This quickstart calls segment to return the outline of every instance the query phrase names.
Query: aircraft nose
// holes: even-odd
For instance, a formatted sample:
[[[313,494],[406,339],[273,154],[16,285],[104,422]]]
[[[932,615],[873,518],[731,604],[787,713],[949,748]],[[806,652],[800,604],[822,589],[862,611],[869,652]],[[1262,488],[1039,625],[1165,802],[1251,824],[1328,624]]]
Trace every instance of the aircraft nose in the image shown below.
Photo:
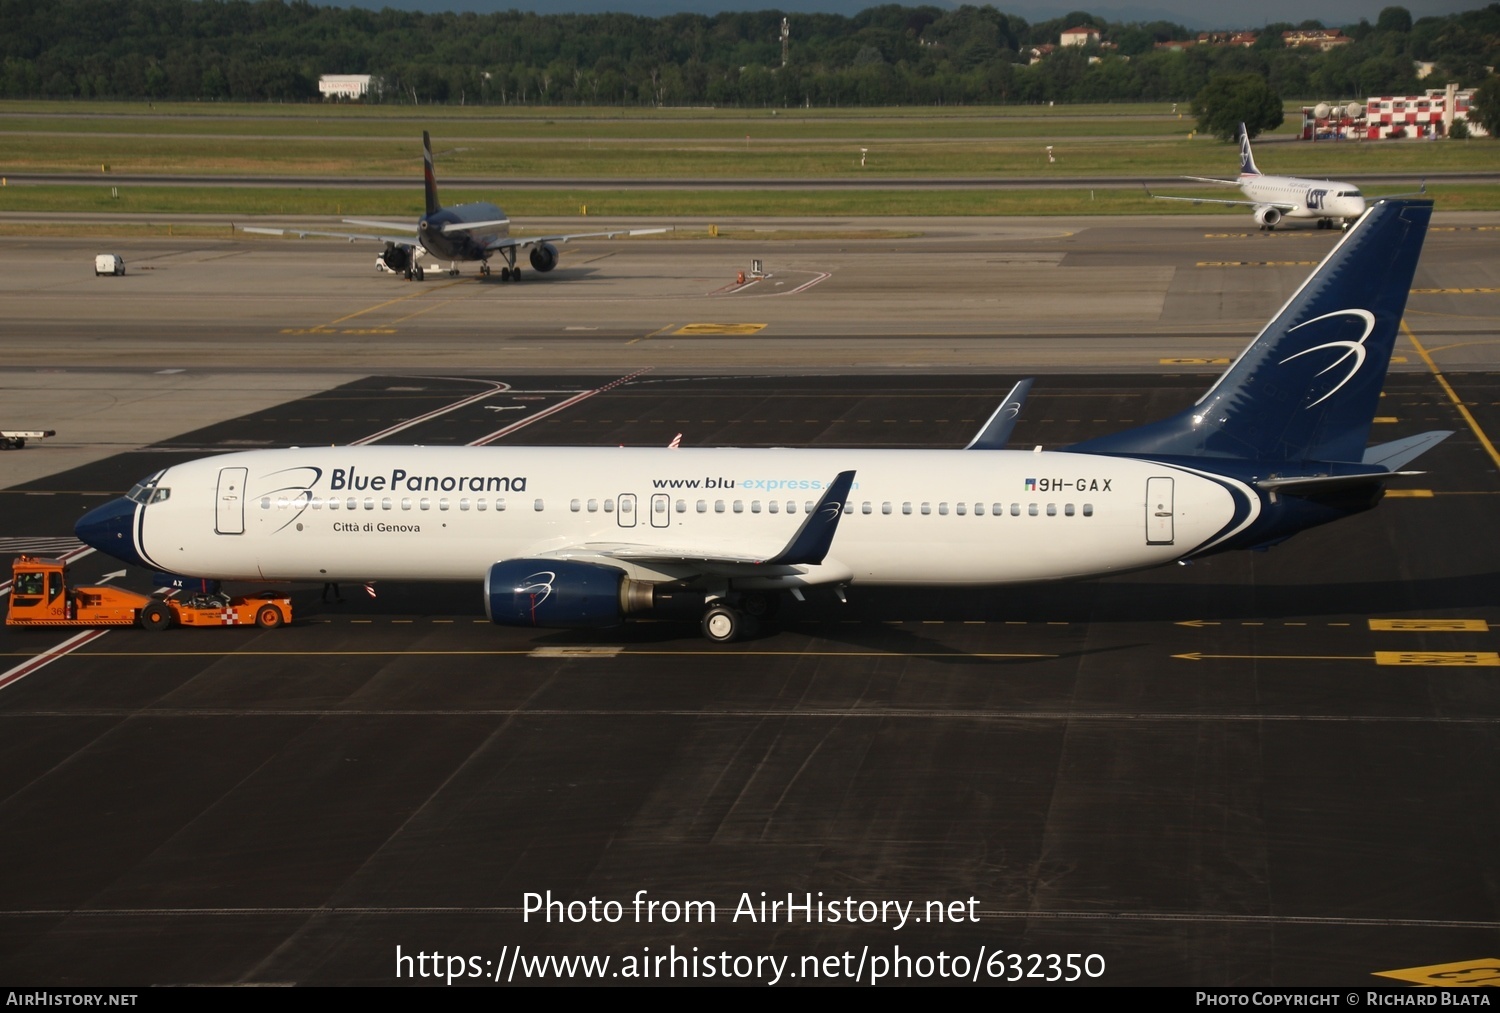
[[[121,496],[86,513],[75,525],[75,535],[86,544],[123,561],[136,565],[146,565],[136,550],[133,529],[137,504]]]

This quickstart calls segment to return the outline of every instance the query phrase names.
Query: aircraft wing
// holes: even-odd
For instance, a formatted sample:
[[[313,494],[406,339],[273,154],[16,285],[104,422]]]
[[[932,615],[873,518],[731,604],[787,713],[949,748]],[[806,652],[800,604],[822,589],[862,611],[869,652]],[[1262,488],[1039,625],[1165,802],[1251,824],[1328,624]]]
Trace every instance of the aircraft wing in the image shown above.
[[[612,238],[620,236],[633,236],[664,233],[672,230],[666,227],[643,229],[625,229],[594,232],[517,238],[513,237],[499,238],[491,242],[486,248],[490,250],[510,248],[522,249],[531,246],[546,243],[566,243],[573,240],[589,238]],[[466,228],[479,227],[475,225],[465,225]]]
[[[1155,199],[1186,201],[1196,204],[1214,204],[1228,206],[1242,206],[1255,208],[1272,207],[1285,212],[1290,212],[1298,209],[1300,205],[1293,203],[1265,201],[1242,200],[1162,195],[1152,193],[1148,190],[1148,195]]]
[[[511,221],[507,218],[486,221],[479,221],[451,222],[443,225],[441,231],[445,234],[449,234],[508,226]]]
[[[1222,199],[1155,194],[1143,184],[1143,188],[1148,196],[1157,199],[1187,201],[1196,204],[1215,204],[1227,206],[1243,206],[1256,208],[1265,207],[1273,207],[1284,212],[1290,212],[1299,209],[1299,204],[1237,199]],[[1188,176],[1183,178],[1196,181],[1232,185],[1239,185],[1235,182],[1221,179]]]
[[[235,226],[242,232],[282,236],[340,238],[351,242],[360,241],[368,241],[392,243],[401,246],[417,246],[417,237],[411,232],[400,235],[361,234],[305,229],[287,229],[263,227]]]
[[[726,568],[742,572],[744,568],[753,568],[755,573],[769,575],[792,572],[793,567],[822,564],[829,551],[840,520],[846,508],[847,497],[853,486],[855,471],[846,471],[838,474],[789,540],[779,551],[745,552],[634,543],[587,543],[550,552],[545,555],[558,558],[589,558],[696,567],[705,572],[723,572]]]
[[[1219,178],[1188,176],[1184,176],[1183,179],[1200,182],[1232,186],[1239,186],[1238,181]]]

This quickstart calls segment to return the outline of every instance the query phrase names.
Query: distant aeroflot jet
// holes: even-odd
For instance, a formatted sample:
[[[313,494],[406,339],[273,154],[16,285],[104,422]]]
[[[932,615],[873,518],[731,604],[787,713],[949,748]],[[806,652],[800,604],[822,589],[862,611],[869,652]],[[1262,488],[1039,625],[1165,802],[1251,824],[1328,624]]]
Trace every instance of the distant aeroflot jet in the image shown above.
[[[1167,419],[1049,452],[1004,450],[1025,389],[1019,385],[964,450],[609,447],[313,447],[239,452],[173,465],[82,517],[75,532],[87,545],[154,571],[221,580],[351,582],[375,579],[460,581],[482,590],[488,616],[498,624],[543,627],[608,627],[686,599],[701,603],[703,634],[720,643],[746,635],[781,599],[825,584],[842,597],[849,586],[1002,585],[1120,573],[1229,550],[1272,546],[1307,529],[1373,508],[1402,467],[1450,433],[1430,432],[1366,447],[1432,209],[1432,202],[1381,200],[1352,228],[1213,386],[1193,404]]]
[[[1334,181],[1262,174],[1255,165],[1246,128],[1242,122],[1239,127],[1241,163],[1240,174],[1235,180],[1190,176],[1182,177],[1191,180],[1239,187],[1249,200],[1230,200],[1150,194],[1155,198],[1235,206],[1251,206],[1256,224],[1263,230],[1272,230],[1284,217],[1316,219],[1319,229],[1335,227],[1335,222],[1341,219],[1342,228],[1348,228],[1365,210],[1365,200],[1360,190],[1352,184]]]
[[[521,269],[517,262],[517,252],[529,248],[529,261],[536,271],[546,273],[558,264],[558,252],[553,244],[579,239],[666,233],[666,228],[603,231],[516,239],[509,236],[510,221],[501,209],[483,201],[444,208],[438,198],[429,134],[423,131],[426,211],[414,226],[375,220],[343,219],[346,224],[401,231],[403,235],[395,236],[259,227],[241,227],[244,232],[277,235],[314,236],[385,242],[387,246],[376,262],[387,271],[403,274],[407,280],[423,280],[424,271],[418,260],[425,255],[450,262],[449,275],[458,275],[457,261],[480,261],[480,274],[490,275],[489,258],[498,252],[506,262],[500,273],[501,281],[521,280]]]

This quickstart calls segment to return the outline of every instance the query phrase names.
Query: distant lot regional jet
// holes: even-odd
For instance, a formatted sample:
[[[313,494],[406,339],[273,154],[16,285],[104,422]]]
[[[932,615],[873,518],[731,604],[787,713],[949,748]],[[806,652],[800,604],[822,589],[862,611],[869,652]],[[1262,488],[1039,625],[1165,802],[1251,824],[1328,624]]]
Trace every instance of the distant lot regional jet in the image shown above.
[[[1361,191],[1353,184],[1335,181],[1262,174],[1255,164],[1246,127],[1242,122],[1239,127],[1241,162],[1240,175],[1234,180],[1188,176],[1184,179],[1239,187],[1248,200],[1228,200],[1151,194],[1153,198],[1225,205],[1252,207],[1255,221],[1262,230],[1272,230],[1285,218],[1315,219],[1319,229],[1335,227],[1335,223],[1346,229],[1365,212],[1365,201]]]
[[[346,224],[396,231],[401,235],[387,235],[260,227],[240,227],[245,232],[274,235],[314,236],[385,242],[385,250],[377,259],[377,265],[390,272],[402,274],[407,280],[422,280],[425,274],[419,259],[425,255],[449,262],[448,275],[458,275],[458,261],[479,261],[481,275],[490,275],[489,258],[498,253],[506,263],[500,270],[501,281],[521,280],[521,268],[517,263],[518,252],[529,249],[529,260],[534,270],[545,274],[558,264],[557,244],[579,239],[654,234],[668,232],[666,227],[515,238],[509,236],[510,221],[503,211],[491,203],[475,202],[443,208],[438,196],[429,134],[423,131],[426,210],[413,226],[375,220],[343,219]]]

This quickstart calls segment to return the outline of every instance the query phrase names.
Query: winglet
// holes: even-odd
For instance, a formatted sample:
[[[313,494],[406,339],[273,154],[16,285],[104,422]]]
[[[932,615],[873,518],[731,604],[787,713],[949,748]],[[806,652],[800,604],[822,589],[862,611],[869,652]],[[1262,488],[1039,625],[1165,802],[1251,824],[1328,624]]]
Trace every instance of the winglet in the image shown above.
[[[1034,381],[1032,377],[1017,383],[964,450],[1003,450],[1010,438],[1027,395]]]
[[[769,565],[821,564],[828,553],[855,477],[853,470],[839,473],[789,542],[777,555],[763,562]]]

